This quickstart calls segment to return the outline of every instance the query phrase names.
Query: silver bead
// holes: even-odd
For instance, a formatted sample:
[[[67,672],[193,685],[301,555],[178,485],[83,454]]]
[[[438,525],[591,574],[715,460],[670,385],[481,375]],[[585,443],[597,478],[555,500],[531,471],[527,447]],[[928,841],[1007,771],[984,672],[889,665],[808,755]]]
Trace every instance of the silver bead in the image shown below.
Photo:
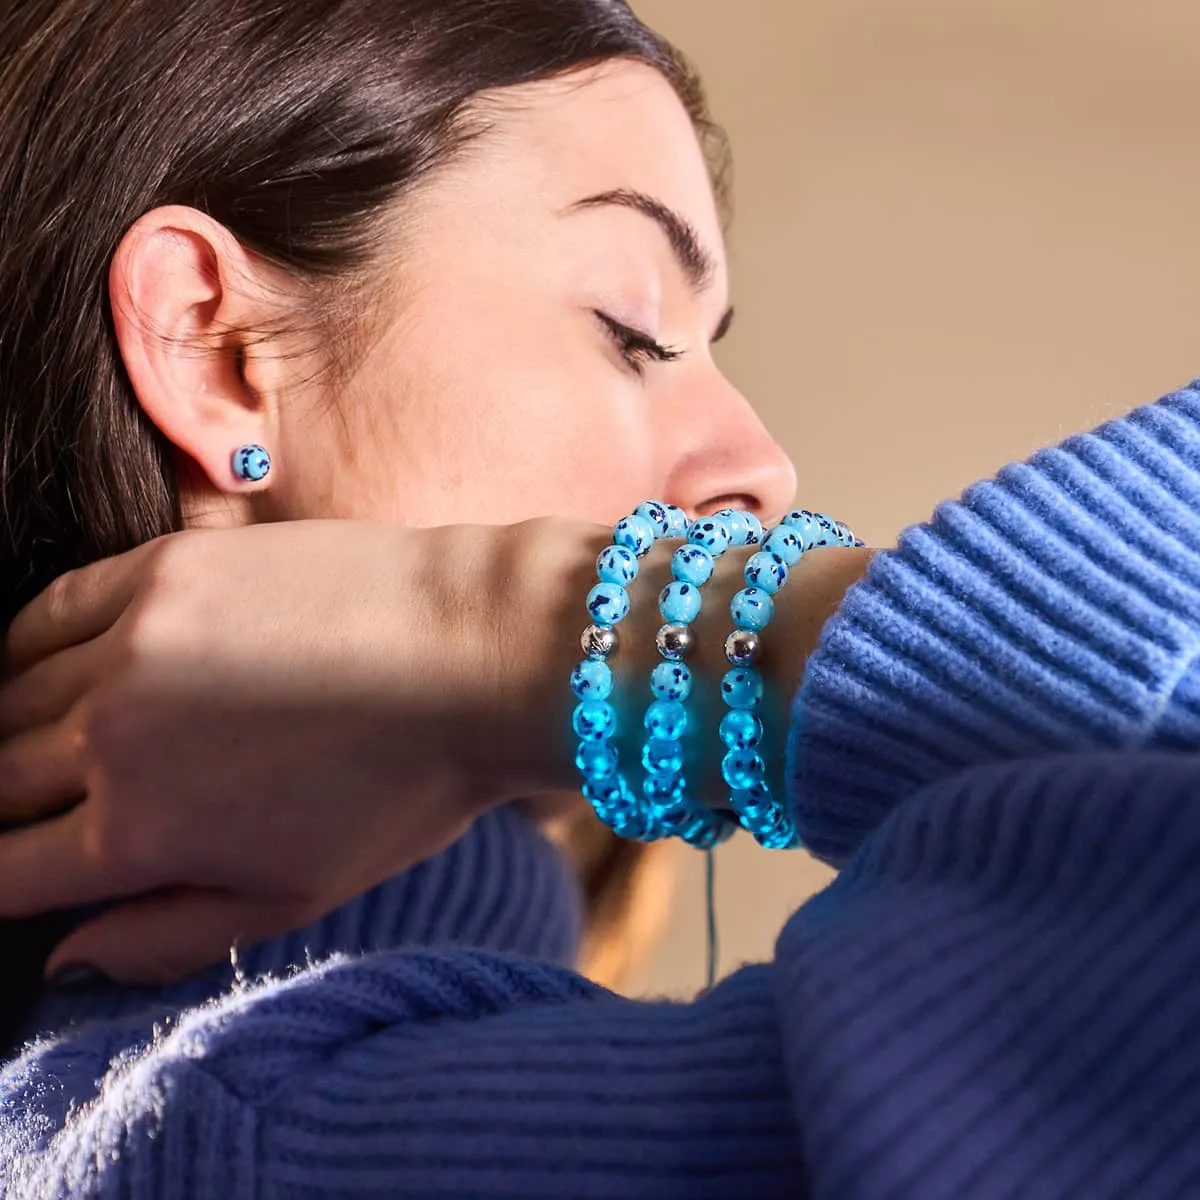
[[[668,661],[678,661],[685,657],[693,647],[694,635],[688,625],[668,625],[661,627],[656,636],[656,645],[661,656]]]
[[[584,632],[581,638],[581,647],[585,655],[591,660],[603,660],[617,648],[618,642],[618,635],[614,628],[596,625],[590,625]]]
[[[728,661],[735,667],[745,667],[753,665],[758,658],[760,647],[759,635],[755,631],[735,630],[727,638],[725,644],[725,655]]]

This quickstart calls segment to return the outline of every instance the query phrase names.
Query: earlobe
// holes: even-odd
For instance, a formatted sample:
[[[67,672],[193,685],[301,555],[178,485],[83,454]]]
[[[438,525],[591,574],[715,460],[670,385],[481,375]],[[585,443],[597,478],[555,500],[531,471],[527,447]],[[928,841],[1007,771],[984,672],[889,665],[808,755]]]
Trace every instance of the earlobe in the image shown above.
[[[267,290],[256,286],[255,266],[229,230],[197,210],[173,205],[156,209],[139,219],[125,235],[111,264],[109,284],[113,323],[119,350],[138,402],[166,438],[198,465],[214,488],[222,492],[243,492],[266,477],[262,457],[247,458],[250,474],[238,473],[241,448],[260,449],[271,442],[275,424],[274,388],[253,385],[244,371],[250,331],[270,324]]]

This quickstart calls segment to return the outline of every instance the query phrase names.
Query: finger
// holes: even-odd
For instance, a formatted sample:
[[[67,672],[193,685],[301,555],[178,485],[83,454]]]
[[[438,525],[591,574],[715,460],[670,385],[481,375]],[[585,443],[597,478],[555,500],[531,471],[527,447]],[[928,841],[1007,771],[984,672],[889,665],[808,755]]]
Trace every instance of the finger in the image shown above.
[[[22,917],[56,909],[73,907],[146,889],[149,881],[117,878],[117,871],[89,848],[89,807],[86,802],[57,817],[0,834],[0,917]]]
[[[231,948],[244,948],[306,923],[294,905],[196,889],[182,889],[133,899],[78,928],[56,946],[45,967],[47,979],[63,968],[76,965],[90,965],[119,983],[153,985],[170,983],[213,964],[230,961]]]
[[[105,639],[101,637],[51,654],[14,676],[0,682],[0,740],[60,720],[103,676],[107,645]]]
[[[77,739],[65,723],[54,723],[0,742],[0,823],[19,823],[49,816],[61,811],[82,798],[86,790],[83,765],[80,760]]]
[[[157,539],[120,555],[108,558],[67,573],[57,579],[17,614],[10,627],[6,641],[5,663],[7,671],[18,672],[52,653],[91,640],[115,623],[133,599],[147,559],[159,549]]]

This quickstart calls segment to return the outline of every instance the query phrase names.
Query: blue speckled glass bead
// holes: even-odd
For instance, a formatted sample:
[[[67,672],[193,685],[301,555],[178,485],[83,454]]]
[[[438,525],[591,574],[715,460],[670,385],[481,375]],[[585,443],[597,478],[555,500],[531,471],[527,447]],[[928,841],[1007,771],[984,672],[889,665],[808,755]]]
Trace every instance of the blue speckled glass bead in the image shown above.
[[[680,826],[678,836],[690,845],[698,849],[706,850],[714,848],[729,839],[737,827],[730,821],[718,817],[710,813],[700,813],[694,815]]]
[[[682,771],[684,763],[684,754],[682,744],[679,740],[651,738],[644,743],[642,757],[643,767],[648,773],[666,775],[677,774]]]
[[[639,557],[644,556],[652,547],[656,539],[656,532],[654,526],[647,518],[637,515],[630,515],[617,523],[613,531],[613,539],[615,544],[631,550]]]
[[[232,467],[235,475],[238,479],[248,482],[258,482],[267,477],[271,467],[271,456],[265,448],[256,444],[248,444],[239,447],[232,456]]]
[[[762,781],[765,775],[766,768],[764,760],[753,750],[729,750],[722,760],[722,774],[729,787],[734,790],[749,788],[755,783]]]
[[[746,750],[758,746],[761,742],[764,730],[761,720],[751,711],[734,709],[726,713],[722,720],[719,731],[721,739],[727,749]]]
[[[725,508],[712,513],[713,517],[723,520],[730,534],[731,546],[741,546],[750,544],[747,539],[751,532],[751,528],[746,518],[753,515],[744,510],[731,508]]]
[[[667,514],[669,525],[668,538],[685,538],[690,527],[690,521],[683,509],[673,504],[664,503],[663,507]]]
[[[592,588],[588,595],[586,605],[588,614],[596,625],[609,627],[616,625],[626,617],[630,610],[630,599],[624,587],[611,583],[599,583]]]
[[[745,789],[731,789],[730,800],[740,815],[759,826],[769,822],[771,817],[779,810],[769,789],[765,782],[758,780]]]
[[[672,701],[655,701],[648,707],[644,720],[645,731],[652,737],[670,740],[679,740],[687,729],[687,711],[681,703]]]
[[[615,708],[606,701],[583,701],[575,707],[573,718],[573,728],[582,741],[598,741],[610,738],[615,734],[617,726],[617,716]]]
[[[755,514],[745,510],[743,514],[747,529],[743,545],[759,545],[764,542],[765,532],[761,523]]]
[[[680,702],[684,701],[689,697],[692,687],[692,676],[690,670],[684,663],[675,661],[663,661],[656,666],[651,675],[650,688],[656,699]]]
[[[792,528],[801,542],[802,549],[807,550],[819,544],[824,531],[816,518],[815,514],[807,510],[799,509],[789,511],[782,519],[780,524]]]
[[[800,560],[803,552],[803,547],[795,530],[786,526],[779,526],[768,535],[764,544],[764,550],[775,555],[791,566]]]
[[[733,668],[724,675],[721,685],[723,699],[729,708],[741,710],[753,709],[763,698],[763,681],[758,672],[748,668]]]
[[[663,538],[670,536],[671,524],[670,517],[666,507],[662,502],[650,500],[638,505],[634,510],[634,515],[646,518],[655,528],[656,537]]]
[[[830,519],[834,534],[840,544],[846,546],[852,546],[861,544],[850,528],[842,522]]]
[[[622,546],[609,546],[598,556],[596,567],[599,582],[616,584],[625,587],[632,583],[638,577],[640,566],[637,557],[632,550]]]
[[[664,621],[668,624],[688,625],[695,620],[701,610],[702,600],[700,590],[695,586],[685,582],[673,581],[662,590],[659,599],[659,611]]]
[[[744,579],[749,586],[772,595],[783,587],[789,576],[789,568],[786,562],[769,551],[760,551],[749,558],[744,567]]]
[[[643,794],[654,806],[662,808],[674,808],[684,797],[685,785],[683,780],[677,773],[663,774],[650,773],[643,779],[642,790]]]
[[[677,581],[689,583],[700,588],[710,580],[714,570],[714,558],[711,552],[702,546],[687,544],[676,550],[672,556],[671,565],[672,574]]]
[[[731,536],[723,520],[710,516],[694,521],[688,533],[688,541],[709,550],[716,557],[728,550],[731,544]]]
[[[584,660],[575,667],[571,674],[570,685],[575,696],[582,700],[607,700],[611,696],[613,688],[613,672],[606,662],[598,660]]]
[[[616,773],[619,760],[617,749],[608,739],[599,741],[581,742],[578,747],[575,759],[576,768],[588,778],[599,779],[609,778]]]
[[[731,603],[731,614],[736,628],[744,630],[760,631],[766,627],[774,616],[774,603],[770,595],[757,588],[747,588],[736,593]]]

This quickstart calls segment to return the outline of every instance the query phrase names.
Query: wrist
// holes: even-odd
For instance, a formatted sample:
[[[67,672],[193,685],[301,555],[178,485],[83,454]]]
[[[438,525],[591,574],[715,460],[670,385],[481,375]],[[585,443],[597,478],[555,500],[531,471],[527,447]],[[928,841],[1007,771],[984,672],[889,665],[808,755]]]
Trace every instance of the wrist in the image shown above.
[[[596,558],[612,541],[611,527],[554,518],[525,523],[514,543],[509,610],[522,615],[513,630],[520,683],[512,694],[518,698],[503,755],[515,794],[579,789],[567,678],[581,658],[580,636],[589,622],[583,601],[596,579]],[[825,621],[835,612],[846,590],[864,573],[871,550],[832,547],[810,550],[793,569],[791,580],[776,598],[776,617],[764,635],[764,651],[759,668],[764,680],[764,752],[770,762],[782,765],[792,700]],[[730,667],[724,656],[724,641],[733,628],[729,610],[734,595],[746,586],[743,576],[746,560],[761,547],[733,547],[717,560],[712,578],[704,588],[704,606],[693,626],[694,645],[686,660],[694,679],[684,744],[690,780],[698,798],[715,808],[728,805],[720,764],[725,751],[717,732],[725,711],[719,684]],[[638,578],[630,585],[630,614],[617,626],[618,648],[609,660],[615,684],[611,700],[619,722],[614,744],[631,778],[640,775],[644,712],[651,699],[648,679],[660,660],[654,638],[663,622],[658,610],[658,594],[671,580],[671,558],[680,543],[675,539],[658,541],[640,561]]]

